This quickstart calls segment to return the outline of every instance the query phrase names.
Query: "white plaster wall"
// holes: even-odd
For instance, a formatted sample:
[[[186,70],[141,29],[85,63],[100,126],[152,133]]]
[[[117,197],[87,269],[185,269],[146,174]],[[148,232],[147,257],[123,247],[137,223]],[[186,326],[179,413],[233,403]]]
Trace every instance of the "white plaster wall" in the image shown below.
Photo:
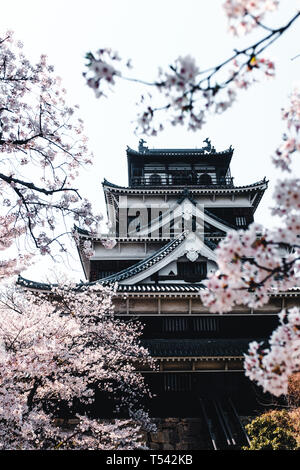
[[[208,207],[251,207],[251,200],[255,193],[238,194],[234,193],[234,198],[232,197],[232,193],[224,194],[219,194],[215,193],[210,195],[203,194],[192,195],[192,199],[200,204],[203,204]],[[159,207],[167,202],[170,206],[175,205],[182,196],[182,194],[170,195],[157,195],[153,194],[151,195],[140,195],[142,196],[135,195],[133,196],[129,195],[127,201],[129,206],[140,207],[149,207],[152,205]],[[251,195],[249,198],[249,194]]]
[[[96,254],[90,259],[94,260],[109,259],[131,259],[138,258],[142,259],[155,253],[159,249],[161,245],[157,244],[156,246],[147,244],[146,249],[148,251],[145,251],[145,242],[129,243],[119,243],[112,249],[107,249],[99,242],[95,242],[94,249]]]

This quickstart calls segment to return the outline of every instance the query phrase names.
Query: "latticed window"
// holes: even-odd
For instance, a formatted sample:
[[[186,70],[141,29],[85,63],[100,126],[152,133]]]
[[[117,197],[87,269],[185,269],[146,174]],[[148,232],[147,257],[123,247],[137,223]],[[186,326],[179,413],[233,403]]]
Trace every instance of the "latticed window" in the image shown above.
[[[183,332],[187,330],[188,328],[188,319],[186,318],[164,318],[163,321],[163,331],[166,332]]]
[[[191,374],[177,373],[169,373],[164,375],[164,391],[169,392],[190,392],[192,388],[192,380]]]
[[[193,318],[193,330],[197,332],[204,332],[202,331],[210,332],[214,332],[219,331],[219,319],[214,317],[208,317],[210,318],[204,317],[196,317],[198,318]]]
[[[239,226],[245,226],[246,224],[246,218],[243,216],[239,216],[241,217],[236,217],[236,225]]]
[[[196,282],[205,279],[207,276],[207,263],[205,262],[179,262],[178,265],[178,277],[183,280],[187,282]]]

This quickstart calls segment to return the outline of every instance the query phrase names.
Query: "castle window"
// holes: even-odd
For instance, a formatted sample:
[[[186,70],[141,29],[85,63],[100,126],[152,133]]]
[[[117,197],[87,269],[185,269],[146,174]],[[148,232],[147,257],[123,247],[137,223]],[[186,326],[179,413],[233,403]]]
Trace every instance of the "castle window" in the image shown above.
[[[199,184],[202,185],[208,185],[212,184],[212,180],[210,175],[206,173],[204,173],[199,176]]]
[[[191,374],[186,374],[182,373],[178,374],[172,373],[167,373],[169,374],[164,374],[164,391],[169,392],[190,392],[192,387]]]
[[[173,172],[172,174],[172,178],[173,184],[178,185],[183,185],[185,182],[185,176],[183,172]]]
[[[158,174],[151,174],[149,180],[149,184],[152,185],[160,185],[161,183],[161,176]]]
[[[236,217],[236,225],[239,226],[245,226],[246,224],[246,218],[243,216],[239,216],[241,217]]]
[[[205,279],[207,275],[207,263],[205,262],[178,262],[177,267],[178,265],[178,275],[179,279],[182,279],[187,282],[196,282]]]
[[[209,332],[214,332],[219,330],[219,319],[214,317],[207,318],[203,317],[193,318],[193,327],[194,331],[199,332],[204,332],[202,331]]]
[[[166,332],[182,332],[187,330],[188,326],[188,322],[187,318],[164,318],[163,321],[163,331]]]

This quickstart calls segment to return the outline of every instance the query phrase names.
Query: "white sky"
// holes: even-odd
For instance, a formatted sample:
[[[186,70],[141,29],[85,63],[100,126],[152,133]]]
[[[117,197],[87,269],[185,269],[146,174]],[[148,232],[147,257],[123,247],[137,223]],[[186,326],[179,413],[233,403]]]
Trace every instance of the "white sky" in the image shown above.
[[[153,0],[149,1],[143,0],[53,0],[46,2],[39,0],[11,0],[3,5],[0,19],[1,33],[14,29],[16,38],[23,41],[25,54],[34,60],[42,53],[47,54],[56,71],[62,78],[71,104],[80,104],[80,113],[85,123],[86,134],[89,138],[90,148],[95,155],[95,166],[80,177],[80,190],[103,212],[105,208],[101,183],[104,177],[115,184],[127,185],[126,146],[137,148],[138,138],[134,133],[135,104],[142,90],[139,86],[127,82],[119,85],[109,99],[97,100],[91,90],[86,87],[83,76],[85,53],[104,47],[110,47],[118,51],[122,58],[131,58],[134,66],[130,75],[148,80],[156,79],[158,66],[165,68],[179,56],[189,54],[195,57],[198,65],[202,69],[213,66],[227,58],[234,49],[253,43],[257,37],[257,33],[238,40],[227,33],[227,21],[222,8],[223,0]],[[186,131],[183,127],[169,128],[156,137],[146,139],[148,147],[201,147],[204,138],[209,137],[217,150],[222,150],[232,145],[234,149],[231,171],[237,185],[252,183],[266,176],[271,182],[256,214],[256,221],[270,226],[273,222],[268,209],[272,204],[272,188],[280,174],[273,169],[270,157],[280,141],[284,128],[280,118],[280,112],[295,81],[299,80],[300,58],[292,61],[293,57],[300,53],[300,19],[279,40],[267,50],[265,56],[275,60],[276,66],[276,80],[263,81],[245,92],[241,91],[238,102],[222,115],[211,117],[201,131],[194,133]],[[264,21],[271,26],[285,24],[295,11],[296,0],[282,0],[281,10]],[[44,258],[25,273],[26,277],[36,280],[44,280],[51,263]],[[73,275],[78,279],[83,277],[79,261],[75,252],[72,264]],[[65,267],[60,263],[53,268],[64,271]]]

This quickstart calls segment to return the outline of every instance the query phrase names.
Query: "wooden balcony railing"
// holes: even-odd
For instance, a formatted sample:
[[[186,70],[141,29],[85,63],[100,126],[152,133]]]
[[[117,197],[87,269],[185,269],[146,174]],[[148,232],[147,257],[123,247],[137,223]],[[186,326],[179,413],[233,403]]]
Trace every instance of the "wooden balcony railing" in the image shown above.
[[[135,176],[131,177],[131,186],[149,186],[153,187],[164,186],[183,186],[212,187],[216,186],[227,187],[233,187],[233,177],[221,177],[217,178],[209,175],[203,174],[199,176],[191,174],[189,175],[180,175],[182,174],[174,175],[162,176],[158,174],[152,174],[145,176]]]

